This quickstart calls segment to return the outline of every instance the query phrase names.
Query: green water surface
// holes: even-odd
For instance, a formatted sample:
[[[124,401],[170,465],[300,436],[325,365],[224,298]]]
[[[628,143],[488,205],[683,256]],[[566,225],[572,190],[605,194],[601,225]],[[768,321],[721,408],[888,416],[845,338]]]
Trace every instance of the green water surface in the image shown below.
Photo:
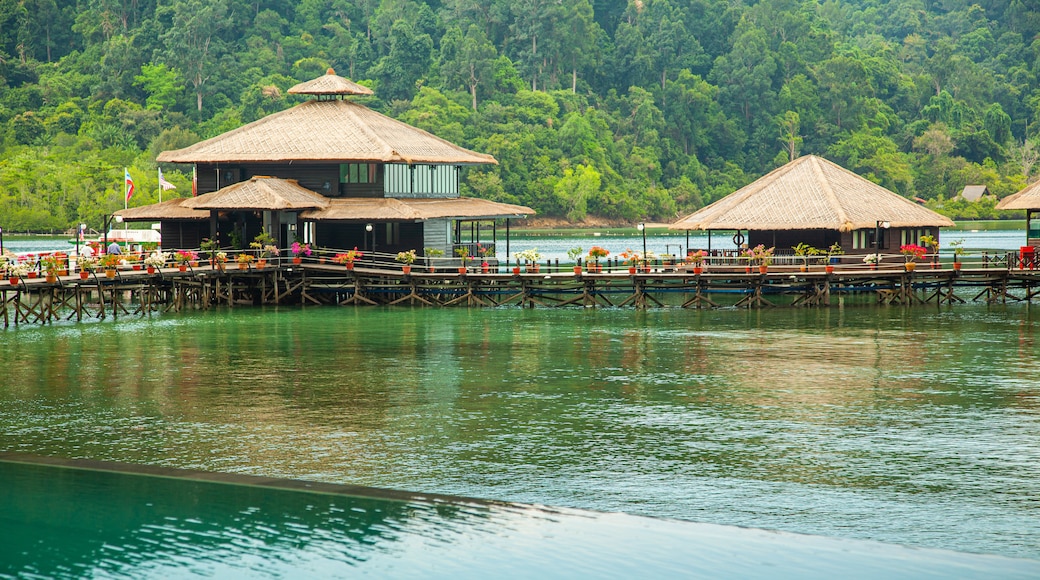
[[[45,327],[24,326],[0,332],[4,371],[0,379],[0,451],[104,460],[383,487],[754,527],[1040,559],[1040,371],[1035,314],[1028,307],[967,305],[946,309],[857,308],[687,311],[368,308],[244,309]]]

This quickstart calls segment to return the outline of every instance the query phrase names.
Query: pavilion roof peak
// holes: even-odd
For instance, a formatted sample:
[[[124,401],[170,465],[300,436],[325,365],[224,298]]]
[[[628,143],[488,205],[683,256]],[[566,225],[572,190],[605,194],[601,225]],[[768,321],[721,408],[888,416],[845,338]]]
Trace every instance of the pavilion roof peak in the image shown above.
[[[374,94],[371,89],[340,76],[336,75],[334,70],[330,66],[325,74],[317,78],[295,85],[288,90],[288,94],[304,94],[320,96],[370,95]]]

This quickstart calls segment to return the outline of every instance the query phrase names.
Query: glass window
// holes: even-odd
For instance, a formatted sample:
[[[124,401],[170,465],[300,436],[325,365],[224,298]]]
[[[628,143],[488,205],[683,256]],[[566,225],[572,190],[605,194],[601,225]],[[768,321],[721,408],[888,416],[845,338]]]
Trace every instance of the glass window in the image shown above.
[[[340,164],[340,183],[374,183],[375,179],[375,164],[361,163]]]

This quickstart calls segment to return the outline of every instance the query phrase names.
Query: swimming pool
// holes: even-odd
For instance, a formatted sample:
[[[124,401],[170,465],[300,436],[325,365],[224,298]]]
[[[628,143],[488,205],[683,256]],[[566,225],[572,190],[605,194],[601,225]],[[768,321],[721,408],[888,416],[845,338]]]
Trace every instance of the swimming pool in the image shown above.
[[[580,510],[567,510],[371,488],[93,461],[35,457],[0,452],[0,577],[53,578],[108,577],[325,578],[364,575],[387,578],[571,578],[575,577],[914,578],[929,576],[967,578],[1025,578],[1040,575],[1040,561],[911,548],[876,543]]]

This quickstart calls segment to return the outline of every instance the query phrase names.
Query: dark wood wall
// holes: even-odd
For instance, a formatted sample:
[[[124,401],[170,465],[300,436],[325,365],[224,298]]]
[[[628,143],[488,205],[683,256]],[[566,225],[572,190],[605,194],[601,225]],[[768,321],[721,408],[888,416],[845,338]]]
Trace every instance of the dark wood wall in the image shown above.
[[[375,183],[340,183],[339,164],[316,164],[294,163],[292,164],[240,164],[228,165],[198,164],[198,194],[203,194],[218,190],[218,177],[220,188],[258,176],[268,176],[296,180],[301,186],[328,197],[383,197],[383,167],[377,164]]]

